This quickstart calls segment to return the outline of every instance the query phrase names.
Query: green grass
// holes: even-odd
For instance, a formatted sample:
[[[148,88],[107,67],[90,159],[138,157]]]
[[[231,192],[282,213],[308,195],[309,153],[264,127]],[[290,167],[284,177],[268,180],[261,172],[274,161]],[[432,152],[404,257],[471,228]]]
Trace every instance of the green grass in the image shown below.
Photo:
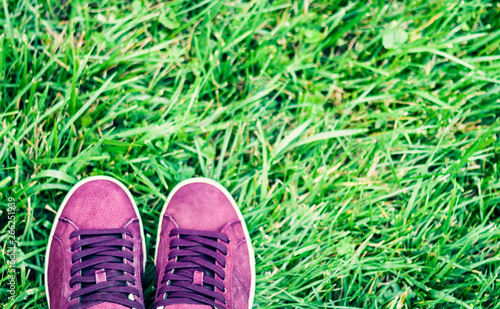
[[[222,182],[236,198],[247,221],[256,255],[257,288],[254,308],[500,308],[500,170],[500,6],[494,1],[467,1],[445,0],[419,1],[262,0],[148,1],[108,0],[97,1],[3,0],[0,15],[0,219],[2,254],[0,300],[5,308],[46,308],[43,269],[46,246],[55,213],[69,188],[80,178],[101,174],[115,177],[128,186],[139,205],[147,239],[148,257],[144,288],[148,309],[152,306],[156,283],[153,260],[159,214],[170,189],[181,180],[194,176],[206,176]],[[8,196],[16,200],[17,262],[17,294],[13,303],[7,300],[7,210]]]

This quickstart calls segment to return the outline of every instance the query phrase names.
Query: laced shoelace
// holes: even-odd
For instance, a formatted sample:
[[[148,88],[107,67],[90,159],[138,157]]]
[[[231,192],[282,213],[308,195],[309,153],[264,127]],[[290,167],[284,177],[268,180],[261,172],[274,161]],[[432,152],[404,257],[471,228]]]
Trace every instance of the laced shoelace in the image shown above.
[[[117,304],[136,309],[144,309],[143,305],[134,299],[133,295],[140,297],[139,290],[135,287],[136,283],[133,276],[135,272],[133,266],[126,264],[126,260],[134,262],[133,254],[129,252],[134,250],[133,242],[124,238],[125,234],[133,237],[130,229],[105,229],[101,230],[79,230],[71,233],[70,239],[80,237],[71,245],[72,257],[70,288],[80,283],[80,288],[71,295],[70,300],[80,298],[79,303],[71,306],[67,309],[85,309],[106,302]]]
[[[226,265],[227,248],[225,243],[229,243],[229,239],[227,235],[223,233],[182,229],[173,229],[170,234],[171,239],[169,258],[176,260],[167,264],[158,294],[159,295],[166,293],[164,298],[155,303],[154,308],[161,306],[180,304],[189,304],[206,305],[214,307],[218,309],[226,309],[219,303],[226,304],[225,299],[221,292],[225,292],[225,286],[223,281],[226,275],[223,269]],[[216,275],[223,280],[217,279]],[[216,300],[220,302],[216,304]]]

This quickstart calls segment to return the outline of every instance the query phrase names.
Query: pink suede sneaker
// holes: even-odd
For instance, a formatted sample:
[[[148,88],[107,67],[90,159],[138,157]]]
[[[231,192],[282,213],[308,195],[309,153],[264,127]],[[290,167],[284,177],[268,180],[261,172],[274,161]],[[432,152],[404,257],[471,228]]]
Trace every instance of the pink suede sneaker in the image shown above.
[[[253,250],[244,220],[234,200],[225,188],[213,180],[201,178],[195,178],[183,182],[176,186],[170,194],[162,212],[157,239],[155,263],[158,281],[155,308],[176,309],[247,309],[252,307],[255,290],[255,264]]]
[[[144,308],[142,281],[145,263],[145,245],[142,224],[137,207],[130,193],[125,186],[113,178],[102,176],[88,177],[77,183],[68,193],[59,209],[52,228],[47,247],[45,265],[45,284],[46,294],[50,309],[107,309]]]

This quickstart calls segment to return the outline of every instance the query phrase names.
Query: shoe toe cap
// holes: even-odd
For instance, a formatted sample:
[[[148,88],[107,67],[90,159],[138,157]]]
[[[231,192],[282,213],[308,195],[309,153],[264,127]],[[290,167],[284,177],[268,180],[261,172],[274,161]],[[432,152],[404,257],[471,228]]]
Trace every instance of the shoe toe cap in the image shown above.
[[[165,215],[171,217],[178,224],[180,228],[210,231],[220,231],[227,223],[239,220],[237,213],[232,202],[225,192],[213,184],[200,181],[186,184],[177,190],[169,202],[166,210]]]
[[[70,196],[61,215],[62,218],[67,218],[77,225],[79,229],[100,229],[119,228],[123,227],[131,220],[137,218],[133,203],[126,192],[117,184],[108,180],[100,179],[87,182],[78,187]]]

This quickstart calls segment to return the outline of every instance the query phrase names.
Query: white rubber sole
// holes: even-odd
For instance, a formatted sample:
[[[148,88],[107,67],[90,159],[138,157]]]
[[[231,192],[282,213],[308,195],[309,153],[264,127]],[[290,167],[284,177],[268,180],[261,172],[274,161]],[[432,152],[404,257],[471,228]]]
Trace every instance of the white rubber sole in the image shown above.
[[[144,231],[142,221],[137,206],[133,197],[130,192],[122,183],[115,179],[107,176],[92,176],[84,179],[75,184],[67,194],[60,207],[56,215],[50,234],[45,257],[45,266],[44,273],[45,287],[45,291],[49,309],[50,309],[50,297],[48,289],[48,263],[50,256],[50,250],[55,230],[61,214],[69,199],[76,190],[81,186],[91,181],[98,180],[106,180],[114,183],[124,190],[132,203],[136,214],[139,219],[140,231],[142,240],[143,250],[143,270],[145,273],[146,255],[146,240],[144,236]]]
[[[226,196],[231,203],[237,214],[242,224],[243,229],[245,236],[249,254],[250,254],[251,280],[251,285],[249,301],[249,309],[252,308],[255,295],[256,274],[255,267],[255,260],[254,251],[251,242],[250,236],[245,222],[241,212],[235,201],[229,192],[222,185],[215,181],[211,179],[198,177],[200,178],[193,178],[183,181],[177,185],[173,189],[168,196],[167,200],[163,207],[161,214],[160,220],[157,233],[157,238],[155,252],[155,265],[156,265],[159,243],[162,224],[164,215],[167,209],[167,207],[173,196],[179,189],[185,185],[193,183],[203,183],[211,185],[222,191]]]

